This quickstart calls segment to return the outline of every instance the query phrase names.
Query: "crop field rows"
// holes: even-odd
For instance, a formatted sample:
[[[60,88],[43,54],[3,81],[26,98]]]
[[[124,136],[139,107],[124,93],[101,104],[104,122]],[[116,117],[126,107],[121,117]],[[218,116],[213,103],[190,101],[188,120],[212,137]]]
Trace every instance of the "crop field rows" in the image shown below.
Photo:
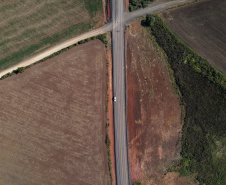
[[[0,15],[1,19],[0,26],[0,71],[19,62],[22,60],[40,52],[55,44],[89,30],[94,27],[99,26],[103,24],[103,17],[102,0],[70,0],[66,1],[58,0],[50,1],[52,0],[36,0],[30,1],[28,0],[18,1],[12,0],[14,1],[0,1]]]
[[[9,185],[18,184],[40,185],[41,184],[50,185],[57,184],[62,185],[79,184],[90,185],[94,183],[106,185],[110,183],[107,162],[107,152],[105,143],[106,131],[106,104],[107,74],[105,45],[98,40],[94,40],[82,45],[72,48],[57,56],[42,63],[37,64],[31,68],[25,70],[23,73],[9,77],[1,81],[0,91],[1,95],[0,100],[0,140],[1,138],[0,146],[1,150],[0,155],[0,184],[5,184]]]

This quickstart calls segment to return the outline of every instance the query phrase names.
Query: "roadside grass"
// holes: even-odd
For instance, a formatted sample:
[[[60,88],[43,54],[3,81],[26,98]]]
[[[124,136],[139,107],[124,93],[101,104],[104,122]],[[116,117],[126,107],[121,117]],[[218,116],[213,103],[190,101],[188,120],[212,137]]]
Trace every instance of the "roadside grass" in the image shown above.
[[[62,1],[58,0],[50,1],[38,0],[30,1],[26,0],[18,2],[14,0],[7,3],[5,2],[0,2],[0,16],[2,20],[0,28],[0,33],[2,37],[0,39],[0,71],[20,62],[25,59],[34,55],[66,39],[74,37],[95,27],[99,23],[104,21],[100,18],[103,13],[102,0],[76,0]]]
[[[165,52],[168,58],[168,61],[175,77],[175,81],[181,93],[181,98],[184,105],[185,111],[184,123],[182,137],[182,143],[181,160],[173,170],[179,172],[181,176],[187,176],[193,174],[197,174],[196,180],[201,184],[207,184],[211,185],[222,184],[226,184],[226,158],[225,154],[226,142],[226,78],[219,72],[215,69],[204,59],[178,39],[170,32],[166,25],[158,15],[148,15],[146,19],[146,25],[151,33],[155,36],[156,41]]]
[[[142,185],[142,183],[140,182],[135,182],[131,185]]]

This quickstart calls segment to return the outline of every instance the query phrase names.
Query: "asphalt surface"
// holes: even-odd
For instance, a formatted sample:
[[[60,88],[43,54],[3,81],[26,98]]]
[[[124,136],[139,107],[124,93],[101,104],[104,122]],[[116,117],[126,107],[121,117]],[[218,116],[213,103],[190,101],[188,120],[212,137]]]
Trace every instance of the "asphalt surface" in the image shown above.
[[[113,107],[115,138],[115,144],[116,180],[117,185],[126,185],[130,184],[129,172],[127,144],[128,144],[127,137],[126,111],[126,94],[125,65],[125,59],[124,61],[125,53],[124,55],[125,48],[125,35],[124,30],[125,32],[124,17],[124,1],[120,0],[112,0],[112,21],[113,25],[112,36],[112,42],[113,48],[112,52],[113,58],[113,94],[115,98],[116,96],[116,101],[114,101]]]
[[[126,94],[126,64],[125,57],[126,59],[125,38],[125,25],[134,19],[138,17],[146,15],[146,14],[155,13],[177,5],[183,3],[190,1],[188,0],[178,0],[162,4],[158,4],[142,9],[132,12],[124,12],[124,0],[112,0],[112,18],[113,28],[112,32],[113,60],[113,94],[116,99],[114,103],[113,109],[114,113],[115,149],[115,157],[116,181],[117,185],[127,185],[131,184],[130,179],[129,161],[128,154],[128,131],[127,127]]]
[[[136,10],[132,12],[125,12],[124,15],[124,23],[128,23],[137,18],[141,16],[146,16],[144,15],[156,13],[167,9],[171,7],[172,7],[189,2],[193,2],[195,0],[176,0],[172,1],[163,3],[156,4],[152,6],[152,4],[151,4],[147,7],[143,9],[143,8]]]

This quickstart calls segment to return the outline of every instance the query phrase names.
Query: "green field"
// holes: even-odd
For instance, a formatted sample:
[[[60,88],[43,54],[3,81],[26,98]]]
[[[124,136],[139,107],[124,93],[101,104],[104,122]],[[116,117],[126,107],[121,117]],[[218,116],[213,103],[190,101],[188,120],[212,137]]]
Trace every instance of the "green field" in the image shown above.
[[[193,174],[197,174],[196,180],[200,182],[200,184],[217,185],[221,185],[226,184],[226,78],[209,64],[208,62],[179,40],[171,33],[164,22],[159,17],[154,15],[155,16],[147,16],[146,23],[150,33],[154,35],[158,44],[165,52],[168,58],[168,61],[174,73],[176,82],[181,92],[182,96],[181,102],[185,108],[185,112],[182,141],[182,149],[181,153],[182,159],[179,164],[180,169],[176,168],[176,171],[180,172],[181,176],[185,176]]]
[[[7,1],[4,0],[0,2],[0,15],[1,19],[0,28],[0,71],[18,63],[25,59],[43,51],[56,44],[65,40],[73,37],[103,24],[103,13],[102,0],[66,0],[68,1],[60,0],[25,0],[15,1],[17,0]]]

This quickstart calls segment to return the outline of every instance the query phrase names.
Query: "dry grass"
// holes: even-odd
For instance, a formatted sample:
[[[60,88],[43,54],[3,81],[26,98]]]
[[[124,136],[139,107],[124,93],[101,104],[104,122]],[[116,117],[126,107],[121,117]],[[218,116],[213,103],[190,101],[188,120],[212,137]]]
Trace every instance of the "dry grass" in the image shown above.
[[[85,44],[75,47],[45,62],[37,64],[31,68],[27,69],[21,74],[6,78],[0,82],[0,146],[1,150],[0,155],[0,184],[9,185],[38,185],[43,184],[47,185],[60,184],[58,185],[82,184],[86,185],[101,184],[105,185],[110,183],[107,162],[107,154],[105,142],[106,130],[105,126],[106,122],[106,96],[107,76],[105,47],[100,41],[95,40]]]
[[[18,1],[15,0],[11,1],[0,1],[0,15],[1,19],[0,26],[0,71],[10,66],[15,64],[28,57],[49,48],[50,46],[77,35],[103,23],[103,15],[102,0],[69,0],[65,1],[59,0],[22,0]]]

